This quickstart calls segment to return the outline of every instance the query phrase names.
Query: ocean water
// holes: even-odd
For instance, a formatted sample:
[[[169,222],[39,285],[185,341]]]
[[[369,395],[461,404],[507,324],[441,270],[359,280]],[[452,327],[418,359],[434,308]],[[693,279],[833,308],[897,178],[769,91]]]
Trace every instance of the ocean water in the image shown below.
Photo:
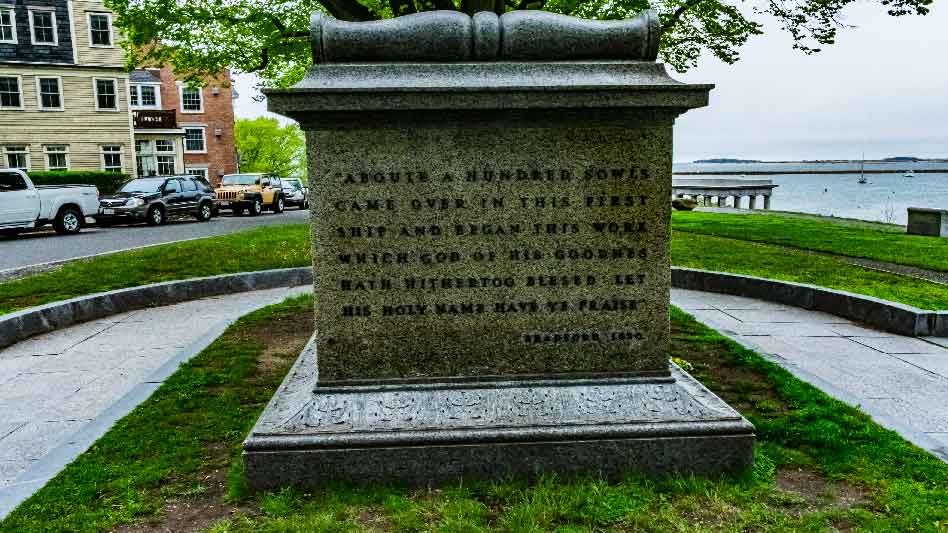
[[[772,179],[777,186],[771,199],[771,208],[775,210],[792,211],[899,224],[907,224],[907,207],[924,207],[948,210],[948,171],[936,173],[916,173],[913,178],[904,177],[902,172],[882,174],[866,174],[868,184],[859,184],[859,163],[773,163],[751,164],[687,164],[674,164],[674,172],[733,172],[729,175],[681,175],[682,178],[741,178],[743,173],[765,171],[843,170],[853,172],[842,174],[795,174],[745,175],[745,179]],[[905,163],[867,163],[865,169],[948,169],[948,163],[923,162]],[[742,203],[747,208],[747,198]],[[759,197],[758,206],[763,204]]]

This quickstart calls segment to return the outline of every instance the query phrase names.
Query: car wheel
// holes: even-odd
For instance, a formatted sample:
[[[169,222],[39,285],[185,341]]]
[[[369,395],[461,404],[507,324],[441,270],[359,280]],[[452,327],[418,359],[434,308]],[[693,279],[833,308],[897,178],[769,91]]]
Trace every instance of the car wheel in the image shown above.
[[[273,204],[272,209],[274,213],[282,213],[285,208],[285,200],[283,196],[278,196]]]
[[[55,218],[53,225],[56,232],[63,235],[70,235],[78,233],[81,229],[83,221],[83,216],[76,208],[65,207],[58,212]]]
[[[165,214],[164,210],[160,207],[155,206],[151,208],[148,212],[146,218],[148,225],[157,226],[164,224],[165,220]]]
[[[199,205],[196,215],[197,220],[203,222],[209,221],[213,215],[213,209],[211,204],[207,202],[204,202]]]
[[[249,209],[249,214],[252,216],[256,216],[260,215],[263,209],[263,205],[261,199],[254,199]]]

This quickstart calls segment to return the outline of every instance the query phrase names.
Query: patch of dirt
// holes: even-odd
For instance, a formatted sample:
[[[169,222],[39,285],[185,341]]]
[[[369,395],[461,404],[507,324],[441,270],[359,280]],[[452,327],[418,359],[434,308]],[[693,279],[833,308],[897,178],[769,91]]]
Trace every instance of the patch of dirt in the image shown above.
[[[211,443],[208,447],[210,463],[215,468],[204,473],[204,477],[196,482],[189,480],[192,485],[199,484],[207,488],[198,494],[172,497],[165,503],[159,518],[147,520],[117,528],[116,533],[182,533],[204,531],[220,521],[230,518],[239,513],[245,516],[254,516],[258,512],[254,506],[236,506],[224,502],[227,473],[231,455],[231,448],[223,443]],[[313,332],[314,324],[312,313],[301,313],[296,315],[285,314],[263,323],[258,323],[241,333],[242,337],[261,343],[265,348],[258,357],[256,380],[270,380],[277,373],[284,373],[298,356]],[[365,516],[367,526],[374,519],[370,516]],[[380,524],[378,531],[384,531],[384,524]],[[165,485],[172,485],[173,481]]]
[[[270,321],[265,327],[261,326],[255,333],[254,339],[266,347],[258,357],[257,370],[260,377],[267,377],[278,371],[282,372],[286,370],[287,365],[292,363],[300,353],[312,334],[315,326],[312,314],[302,314],[282,316],[279,320]]]
[[[390,531],[392,528],[385,517],[383,512],[377,509],[371,508],[366,508],[359,511],[354,519],[365,532],[381,532]]]
[[[777,474],[776,484],[781,490],[801,498],[805,503],[806,510],[819,510],[836,509],[843,510],[862,505],[868,502],[868,492],[859,487],[843,481],[832,481],[811,470],[795,469],[780,469]]]
[[[175,498],[166,503],[162,511],[160,519],[140,522],[135,524],[122,526],[114,530],[117,533],[187,533],[204,531],[220,521],[229,518],[238,513],[249,515],[255,514],[255,510],[247,507],[232,506],[223,502],[223,496],[226,489],[226,470],[218,469],[208,473],[206,478],[199,482],[208,489],[198,495]]]

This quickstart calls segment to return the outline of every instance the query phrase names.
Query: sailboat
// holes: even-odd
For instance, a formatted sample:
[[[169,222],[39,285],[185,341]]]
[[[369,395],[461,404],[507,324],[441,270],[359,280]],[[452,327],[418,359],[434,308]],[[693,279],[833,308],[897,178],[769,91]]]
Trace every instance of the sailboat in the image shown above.
[[[915,176],[914,170],[909,170],[903,174],[904,177],[909,178],[914,178]]]
[[[865,176],[864,167],[865,161],[864,157],[864,154],[863,154],[860,167],[860,176],[858,182],[860,184],[864,184],[868,183],[868,182]]]

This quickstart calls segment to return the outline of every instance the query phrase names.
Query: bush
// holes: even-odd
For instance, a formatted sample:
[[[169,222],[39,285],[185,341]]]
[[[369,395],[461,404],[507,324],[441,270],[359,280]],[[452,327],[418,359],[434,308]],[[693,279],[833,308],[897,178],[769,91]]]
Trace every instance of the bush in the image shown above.
[[[130,179],[128,175],[123,173],[99,171],[40,171],[38,172],[28,172],[29,176],[35,185],[60,185],[79,184],[96,186],[101,194],[110,194],[114,192],[126,181]]]

